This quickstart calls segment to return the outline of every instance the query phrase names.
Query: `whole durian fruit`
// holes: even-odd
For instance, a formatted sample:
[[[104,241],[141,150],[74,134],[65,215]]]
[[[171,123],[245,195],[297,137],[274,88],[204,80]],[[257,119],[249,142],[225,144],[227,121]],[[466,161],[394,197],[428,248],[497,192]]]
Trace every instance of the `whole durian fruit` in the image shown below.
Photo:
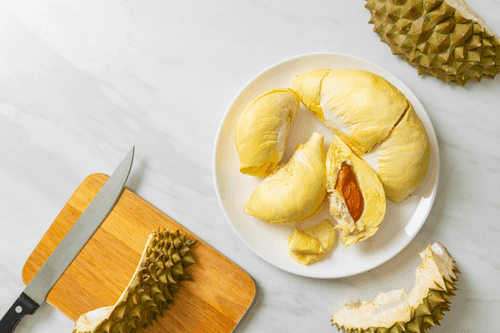
[[[443,319],[443,312],[449,310],[450,299],[455,295],[457,276],[459,272],[454,263],[454,259],[449,255],[444,246],[437,242],[432,245],[427,247],[420,255],[423,261],[421,266],[417,268],[415,285],[411,292],[407,293],[403,289],[395,290],[377,295],[374,302],[358,301],[346,305],[332,317],[332,324],[346,332],[366,333],[411,332],[425,333],[431,327],[439,324],[439,320]]]
[[[381,40],[389,45],[393,53],[402,57],[410,64],[416,67],[419,75],[423,73],[431,75],[447,82],[453,82],[463,86],[467,81],[472,80],[480,81],[483,77],[492,78],[500,71],[500,38],[486,24],[483,19],[473,12],[463,0],[367,0],[366,8],[370,10],[371,16],[369,22],[374,24],[374,31],[381,36]]]
[[[163,316],[164,312],[173,301],[173,294],[176,290],[180,281],[190,279],[183,269],[195,262],[189,248],[197,241],[193,239],[187,239],[186,234],[182,234],[178,231],[159,230],[150,234],[136,270],[130,282],[114,306],[108,306],[85,313],[77,320],[73,333],[102,333],[121,332],[134,333],[140,328],[145,328],[152,325],[157,316]]]

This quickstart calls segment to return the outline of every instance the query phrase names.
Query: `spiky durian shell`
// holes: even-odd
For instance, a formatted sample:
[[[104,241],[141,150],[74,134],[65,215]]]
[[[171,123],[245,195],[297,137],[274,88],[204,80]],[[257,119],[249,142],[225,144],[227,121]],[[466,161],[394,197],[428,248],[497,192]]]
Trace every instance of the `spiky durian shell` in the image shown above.
[[[390,292],[386,294],[379,294],[374,303],[357,301],[346,305],[332,317],[332,324],[345,332],[366,333],[400,333],[404,332],[425,333],[434,325],[440,325],[439,321],[443,319],[443,312],[450,310],[450,302],[457,287],[459,269],[455,266],[454,259],[450,257],[444,246],[437,242],[420,254],[423,260],[422,265],[416,270],[417,280],[414,288],[409,295],[403,289]],[[353,327],[347,324],[342,325],[339,321],[345,321],[345,313],[353,309],[357,316],[366,307],[373,309],[386,319],[390,317],[391,324],[386,326],[369,325],[371,318],[365,312],[362,319],[356,321],[366,327]],[[388,295],[404,295],[408,300],[407,304],[396,312],[388,310],[388,304],[380,312],[375,305],[378,298],[383,299]],[[418,280],[425,279],[430,275],[438,276],[440,278],[422,282]],[[435,267],[439,267],[444,262],[448,262],[448,268],[444,270],[438,268],[436,273]],[[427,265],[429,259],[433,261],[435,257],[439,257],[434,263]],[[423,298],[413,296],[425,294]],[[343,318],[341,319],[340,312]]]
[[[410,64],[416,67],[419,75],[423,73],[431,75],[447,82],[453,82],[462,86],[469,80],[480,81],[483,77],[492,78],[500,71],[500,38],[486,24],[482,19],[469,8],[463,0],[367,0],[366,8],[370,10],[371,16],[369,22],[374,24],[374,31],[381,36],[381,40],[389,45],[393,53],[402,57]]]
[[[185,272],[183,268],[195,263],[189,248],[197,241],[193,239],[187,239],[186,234],[182,234],[178,231],[159,230],[150,234],[136,270],[128,285],[115,305],[94,310],[82,315],[76,323],[73,333],[135,333],[137,329],[149,327],[158,316],[163,316],[164,312],[173,301],[173,294],[178,288],[179,282],[190,278]]]

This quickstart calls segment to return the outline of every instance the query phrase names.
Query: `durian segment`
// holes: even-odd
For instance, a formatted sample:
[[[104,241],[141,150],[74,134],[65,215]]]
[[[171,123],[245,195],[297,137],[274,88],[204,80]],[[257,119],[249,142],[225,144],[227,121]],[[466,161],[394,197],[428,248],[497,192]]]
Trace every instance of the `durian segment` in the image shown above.
[[[384,187],[386,195],[393,201],[397,203],[405,199],[421,185],[425,178],[429,168],[431,155],[431,149],[429,139],[423,124],[408,100],[409,108],[401,120],[394,128],[388,137],[377,146],[372,153],[377,154],[376,163],[370,162],[369,158],[365,160],[376,172]]]
[[[294,227],[294,232],[290,240],[289,245],[289,251],[294,253],[309,254],[325,254],[325,249],[317,238],[310,236],[306,233],[299,230],[298,228]]]
[[[296,91],[304,104],[334,133],[342,137],[357,154],[361,155],[370,150],[378,143],[386,138],[405,110],[406,106],[406,99],[402,93],[390,83],[380,76],[363,70],[347,69],[343,70],[322,70],[308,72],[297,76],[292,83],[292,89]]]
[[[379,294],[373,302],[358,301],[347,304],[332,317],[332,324],[346,332],[368,333],[381,332],[427,332],[428,328],[438,325],[444,311],[448,311],[451,298],[453,297],[459,272],[455,265],[454,260],[439,242],[435,242],[432,246],[428,246],[420,255],[422,259],[422,265],[416,269],[416,283],[410,294],[402,289]]]
[[[423,0],[401,1],[367,0],[366,8],[370,10],[371,16],[369,22],[374,24],[374,31],[381,36],[381,40],[389,45],[393,54],[399,55],[409,63],[417,68],[419,75],[423,73],[431,75],[448,83],[453,82],[462,86],[470,80],[480,81],[483,77],[492,78],[500,71],[500,37],[462,0]]]
[[[244,212],[269,223],[286,224],[300,221],[316,215],[323,206],[326,193],[326,174],[324,140],[324,135],[315,131],[305,144],[299,144],[288,162],[279,166],[259,184],[245,206]]]
[[[287,239],[289,246],[289,254],[295,261],[306,265],[314,261],[321,259],[332,247],[335,243],[337,236],[337,231],[327,219],[318,224],[307,228],[301,231],[294,227],[294,235],[287,237]],[[303,235],[318,240],[325,252],[320,253],[305,253],[302,247],[301,250],[300,242],[296,238]]]
[[[248,104],[239,118],[236,126],[235,137],[235,141],[240,160],[240,171],[241,173],[259,177],[265,177],[274,169],[282,158],[285,148],[286,141],[289,133],[290,127],[300,106],[300,100],[293,90],[289,89],[273,89],[263,93],[258,96]]]
[[[150,234],[147,241],[138,265],[128,285],[114,306],[103,307],[86,313],[78,318],[72,333],[108,333],[121,332],[134,333],[141,328],[151,326],[158,316],[163,316],[164,312],[173,301],[173,294],[177,290],[179,282],[190,278],[183,269],[195,262],[191,253],[191,248],[196,241],[195,239],[189,239],[178,231],[159,230]]]
[[[335,136],[329,148],[326,159],[327,177],[327,189],[330,214],[335,218],[338,224],[334,227],[341,230],[341,241],[346,247],[371,237],[378,229],[384,218],[386,210],[386,198],[383,186],[378,177],[368,164],[361,159],[344,143],[340,137]],[[354,221],[344,197],[336,188],[337,181],[340,169],[344,163],[349,165],[356,178],[358,187],[362,195],[363,204],[364,208],[358,220]]]

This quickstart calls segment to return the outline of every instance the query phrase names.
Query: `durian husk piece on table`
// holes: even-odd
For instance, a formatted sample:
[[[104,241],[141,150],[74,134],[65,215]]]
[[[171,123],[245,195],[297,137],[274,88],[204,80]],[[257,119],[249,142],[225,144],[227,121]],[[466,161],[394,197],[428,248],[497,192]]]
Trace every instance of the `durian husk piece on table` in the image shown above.
[[[296,227],[293,228],[293,235],[288,237],[287,238],[289,254],[293,260],[306,265],[318,260],[325,256],[335,243],[337,236],[337,232],[330,222],[325,220],[320,223],[309,227],[303,230],[301,230]]]
[[[276,224],[285,224],[298,222],[316,215],[323,207],[326,194],[326,174],[324,140],[324,135],[315,131],[306,143],[298,145],[293,154],[286,163],[279,166],[257,186],[244,208],[245,213],[266,222]]]
[[[100,308],[83,314],[76,322],[73,333],[108,333],[121,332],[133,333],[141,328],[145,328],[152,325],[158,316],[163,316],[163,312],[167,310],[169,306],[173,301],[173,295],[177,289],[180,282],[190,278],[186,273],[184,268],[194,263],[190,248],[197,241],[193,239],[187,239],[185,234],[180,234],[178,230],[174,232],[166,230],[158,231],[150,234],[136,270],[127,287],[114,305]]]
[[[327,175],[327,195],[330,213],[337,221],[335,228],[341,230],[341,241],[346,247],[365,240],[374,235],[379,228],[384,218],[386,210],[386,197],[383,186],[378,177],[368,164],[361,159],[355,154],[351,150],[338,136],[335,136],[329,148],[326,159]],[[347,172],[352,173],[355,184],[345,184],[346,189],[339,186],[339,181],[341,172]],[[343,177],[347,177],[344,173]],[[347,198],[345,194],[349,194]]]
[[[448,83],[453,82],[462,86],[469,80],[479,81],[483,78],[493,78],[500,70],[500,39],[472,9],[462,0],[399,0],[395,1],[375,0],[367,0],[365,7],[372,13],[369,22],[374,24],[374,31],[381,36],[381,40],[389,45],[393,54],[401,56],[407,62],[417,68],[419,75],[423,73],[431,75]]]
[[[264,177],[270,174],[272,170],[276,167],[282,158],[285,150],[285,146],[291,125],[300,106],[300,100],[293,90],[289,89],[272,89],[259,95],[248,104],[239,118],[237,122],[235,134],[235,142],[240,161],[240,173],[258,177]]]
[[[411,332],[427,332],[428,328],[439,324],[439,320],[443,319],[443,312],[449,310],[450,302],[455,290],[459,272],[455,265],[455,261],[449,254],[444,246],[437,241],[432,245],[427,247],[420,255],[422,259],[422,265],[417,268],[415,285],[410,293],[402,289],[379,294],[373,302],[358,301],[348,304],[332,316],[332,324],[346,332],[366,333]]]
[[[430,161],[430,143],[424,126],[410,103],[400,91],[385,79],[375,74],[361,70],[342,70],[320,69],[298,75],[292,82],[292,89],[296,91],[304,105],[314,113],[332,132],[343,140],[355,154],[368,163],[378,175],[384,187],[387,197],[394,202],[400,202],[416,190],[424,180],[428,170]]]

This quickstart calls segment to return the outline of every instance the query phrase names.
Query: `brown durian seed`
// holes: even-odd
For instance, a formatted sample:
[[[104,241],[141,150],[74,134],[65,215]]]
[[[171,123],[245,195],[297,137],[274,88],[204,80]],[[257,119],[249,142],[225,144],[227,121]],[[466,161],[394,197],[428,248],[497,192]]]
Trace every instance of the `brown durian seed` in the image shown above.
[[[464,1],[436,0],[409,0],[405,1],[367,0],[365,7],[372,13],[369,22],[374,25],[373,31],[381,36],[381,40],[389,45],[392,53],[401,56],[410,64],[416,67],[419,74],[428,74],[445,81],[463,85],[469,80],[480,81],[482,77],[493,78],[500,70],[500,38],[488,27],[482,19],[469,9]]]
[[[126,332],[133,333],[136,329],[151,326],[158,317],[163,317],[164,311],[168,310],[168,304],[173,302],[173,293],[177,290],[176,283],[191,278],[185,274],[185,267],[195,263],[190,248],[197,241],[193,239],[187,239],[185,234],[181,234],[178,230],[174,233],[167,230],[160,231],[154,232],[149,237],[135,273],[127,287],[114,306],[97,309],[81,316],[75,325],[73,333]],[[93,313],[99,314],[98,318],[92,318]],[[172,257],[176,259],[176,264],[172,263]],[[170,253],[165,252],[166,248]]]

